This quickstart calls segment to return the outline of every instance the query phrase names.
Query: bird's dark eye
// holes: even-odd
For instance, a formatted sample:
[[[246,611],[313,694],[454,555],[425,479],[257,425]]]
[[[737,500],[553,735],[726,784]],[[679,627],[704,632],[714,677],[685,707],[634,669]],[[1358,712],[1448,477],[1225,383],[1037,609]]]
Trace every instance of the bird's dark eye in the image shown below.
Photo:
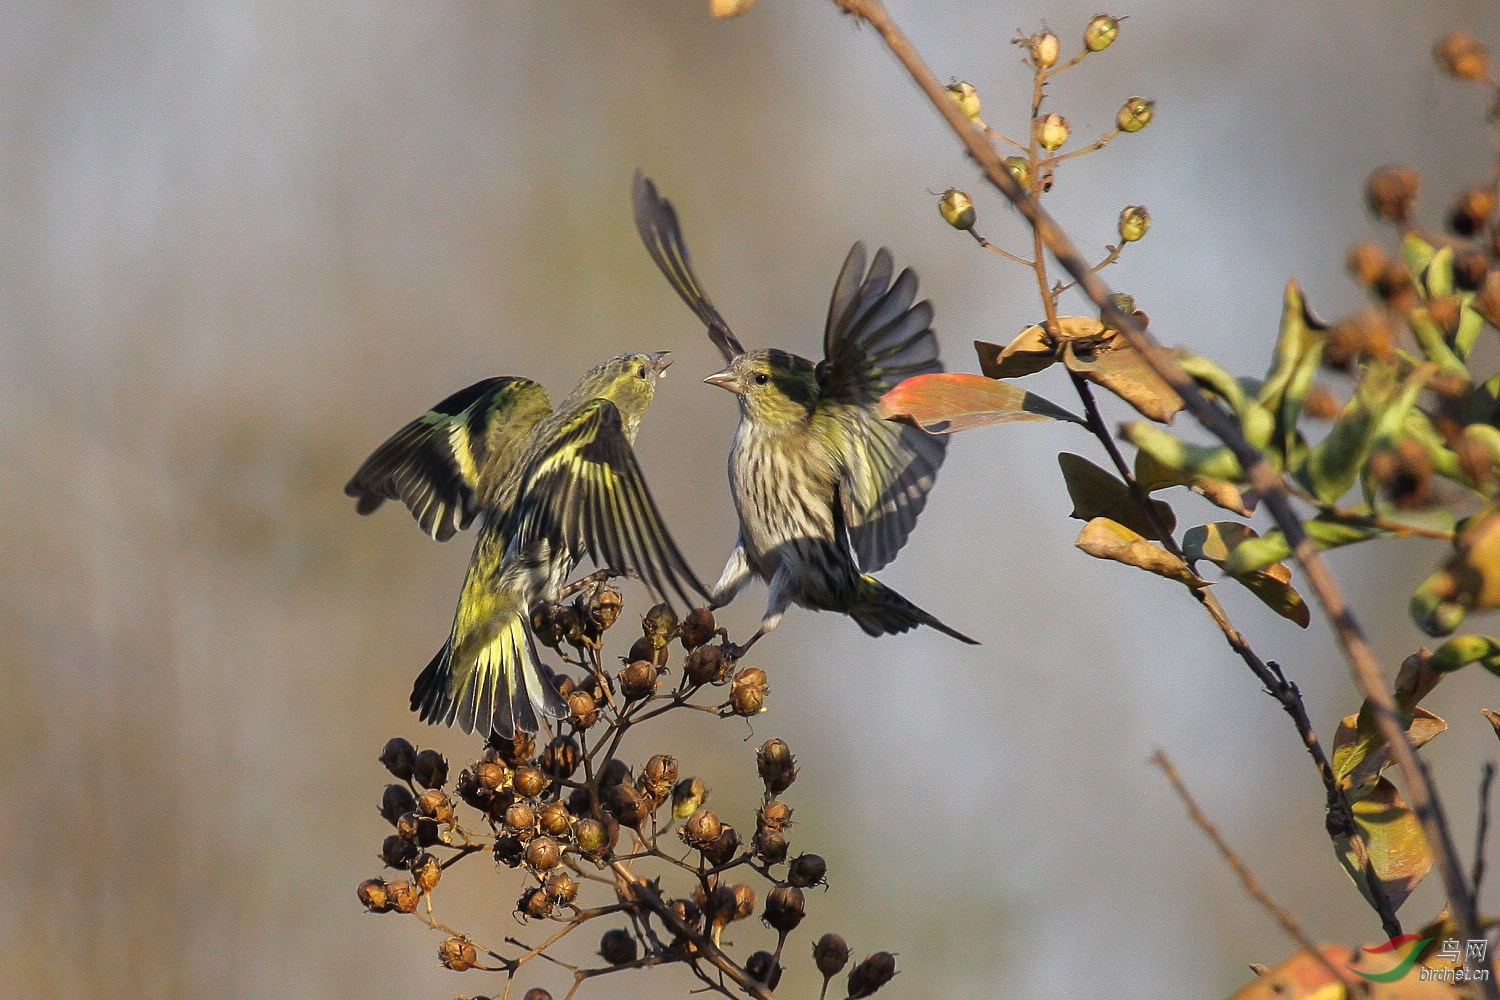
[[[771,381],[771,377],[768,373],[762,372],[757,372],[753,378],[755,384],[763,386],[767,384]]]
[[[636,372],[636,376],[642,379],[646,378],[646,369],[643,363],[637,366]]]

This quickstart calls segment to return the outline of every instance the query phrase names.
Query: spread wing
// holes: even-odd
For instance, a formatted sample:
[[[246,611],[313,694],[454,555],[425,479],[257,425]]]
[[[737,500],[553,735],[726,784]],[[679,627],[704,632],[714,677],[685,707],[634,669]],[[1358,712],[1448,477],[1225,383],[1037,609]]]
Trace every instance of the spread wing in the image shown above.
[[[688,251],[683,240],[675,211],[670,202],[659,196],[654,183],[637,170],[633,181],[633,199],[635,222],[643,243],[658,267],[682,299],[707,327],[710,338],[728,361],[745,352],[743,347],[701,289],[691,267]]]
[[[448,397],[400,430],[371,454],[345,486],[345,494],[358,500],[356,511],[363,516],[377,510],[386,499],[404,502],[425,532],[441,542],[467,527],[488,499],[486,493],[518,459],[528,432],[551,408],[544,390],[536,383],[524,378],[498,377],[484,380]]]
[[[936,337],[930,326],[934,312],[928,300],[914,303],[919,281],[913,270],[905,269],[892,281],[892,255],[881,247],[866,273],[864,244],[853,244],[833,292],[825,333],[825,360],[818,365],[820,395],[814,420],[839,422],[841,429],[825,439],[845,442],[840,494],[851,544],[863,572],[874,572],[893,560],[914,527],[945,456],[947,439],[881,419],[873,408],[880,396],[908,376],[942,370]]]
[[[708,592],[690,569],[663,523],[623,428],[619,411],[608,399],[595,398],[582,405],[559,429],[553,441],[541,450],[522,474],[523,492],[510,512],[510,543],[514,551],[525,551],[543,539],[565,548],[575,562],[588,555],[595,564],[619,572],[633,570],[658,600],[670,601],[669,588],[690,607],[708,600]]]

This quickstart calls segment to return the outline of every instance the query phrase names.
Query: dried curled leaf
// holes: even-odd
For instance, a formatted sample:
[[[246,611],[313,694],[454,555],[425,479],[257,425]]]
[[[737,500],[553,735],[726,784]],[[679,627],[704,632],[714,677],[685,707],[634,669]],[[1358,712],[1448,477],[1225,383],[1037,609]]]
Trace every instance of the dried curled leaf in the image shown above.
[[[876,406],[883,418],[910,424],[932,434],[945,434],[999,423],[1060,420],[1082,423],[1079,418],[1038,395],[992,378],[968,373],[929,373],[905,379],[884,395]]]
[[[1380,777],[1366,796],[1351,804],[1356,823],[1363,833],[1367,855],[1393,908],[1398,909],[1432,867],[1433,860],[1419,821],[1389,780]],[[1358,863],[1349,838],[1339,837],[1335,848],[1340,862],[1368,900],[1370,893],[1364,870]]]
[[[1134,474],[1138,484],[1149,493],[1179,485],[1188,487],[1219,507],[1247,517],[1253,514],[1254,504],[1247,504],[1238,487],[1228,481],[1183,472],[1165,465],[1146,451],[1138,450],[1135,458]]]
[[[1481,712],[1484,716],[1492,725],[1495,731],[1497,738],[1500,738],[1500,713],[1487,709],[1482,709]]]
[[[1205,587],[1209,584],[1194,573],[1183,560],[1147,540],[1140,534],[1106,517],[1095,517],[1085,526],[1075,543],[1079,549],[1096,558],[1113,560],[1137,567],[1195,588]]]
[[[1392,762],[1389,748],[1374,721],[1373,715],[1367,708],[1342,718],[1333,741],[1331,765],[1335,776],[1353,801],[1369,793],[1383,772]],[[1446,721],[1423,708],[1416,707],[1407,728],[1407,735],[1414,749],[1419,748],[1447,729]]]
[[[1302,597],[1291,585],[1291,569],[1281,562],[1263,568],[1230,575],[1275,612],[1304,628],[1310,624],[1310,610]],[[1242,544],[1257,537],[1254,530],[1239,522],[1227,521],[1201,525],[1188,529],[1183,538],[1183,551],[1189,562],[1206,560],[1224,569],[1233,551]]]
[[[1069,453],[1059,453],[1058,459],[1074,509],[1069,516],[1086,521],[1102,516],[1109,518],[1148,538],[1161,540],[1161,534],[1131,496],[1127,485],[1112,474],[1080,456]],[[1158,519],[1168,533],[1175,528],[1175,516],[1170,506],[1160,500],[1149,500]]]
[[[1070,371],[1120,397],[1149,419],[1167,424],[1185,404],[1179,394],[1151,368],[1143,356],[1120,335],[1111,332],[1107,338],[1094,341],[1069,341],[1064,344],[1063,361]]]

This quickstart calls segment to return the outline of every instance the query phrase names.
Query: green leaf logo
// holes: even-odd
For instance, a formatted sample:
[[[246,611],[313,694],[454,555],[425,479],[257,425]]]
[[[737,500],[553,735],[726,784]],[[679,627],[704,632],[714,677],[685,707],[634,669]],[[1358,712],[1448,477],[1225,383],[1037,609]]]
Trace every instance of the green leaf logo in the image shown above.
[[[1398,981],[1407,974],[1415,963],[1420,953],[1434,938],[1418,939],[1418,935],[1413,933],[1394,938],[1381,945],[1363,950],[1371,954],[1382,954],[1395,951],[1413,942],[1417,942],[1406,951],[1400,962],[1393,968],[1384,972],[1376,973],[1363,972],[1348,966],[1349,970],[1367,980],[1382,983],[1388,983]]]

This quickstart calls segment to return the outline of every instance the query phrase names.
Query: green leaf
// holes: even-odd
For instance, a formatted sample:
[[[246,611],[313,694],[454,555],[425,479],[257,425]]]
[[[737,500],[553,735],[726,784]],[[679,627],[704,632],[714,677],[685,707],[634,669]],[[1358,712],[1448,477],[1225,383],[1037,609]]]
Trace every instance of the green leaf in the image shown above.
[[[1272,438],[1276,444],[1275,450],[1282,468],[1293,468],[1300,464],[1305,445],[1297,425],[1302,403],[1313,382],[1327,337],[1325,325],[1310,313],[1297,282],[1289,281],[1285,291],[1280,331],[1271,369],[1258,397],[1259,403],[1275,416],[1276,428]]]
[[[1109,518],[1147,538],[1160,540],[1161,536],[1151,521],[1131,497],[1128,486],[1109,472],[1076,454],[1060,453],[1058,459],[1074,509],[1069,516],[1086,521],[1100,516]],[[1170,505],[1158,500],[1150,500],[1156,515],[1169,533],[1175,528],[1175,516]]]
[[[1233,482],[1243,482],[1245,477],[1240,463],[1227,446],[1210,447],[1183,442],[1166,431],[1142,421],[1135,421],[1121,427],[1121,435],[1141,450],[1148,452],[1158,463],[1193,476],[1201,476]]]
[[[1267,567],[1290,557],[1292,553],[1283,533],[1275,529],[1262,537],[1244,542],[1233,551],[1224,568],[1232,575],[1239,575]],[[1385,529],[1366,525],[1359,525],[1320,516],[1304,522],[1304,527],[1317,549],[1324,550],[1364,541],[1389,534]]]
[[[1475,297],[1472,292],[1463,296],[1459,322],[1453,338],[1453,345],[1455,352],[1462,361],[1467,359],[1484,324],[1484,318],[1470,305]]]
[[[1242,413],[1247,402],[1241,384],[1218,364],[1200,355],[1184,350],[1177,350],[1174,355],[1184,371],[1206,390],[1223,399],[1237,415]]]
[[[1291,569],[1280,562],[1265,568],[1231,576],[1275,612],[1304,628],[1310,624],[1310,610],[1301,595],[1290,585]],[[1226,521],[1201,525],[1188,529],[1183,538],[1183,551],[1190,564],[1202,558],[1224,569],[1232,551],[1249,540],[1256,538],[1256,531],[1238,522]]]
[[[1090,521],[1083,529],[1075,543],[1076,547],[1093,557],[1121,562],[1176,581],[1195,589],[1208,586],[1208,582],[1197,576],[1181,559],[1157,545],[1151,543],[1138,533],[1108,518],[1098,517]]]
[[[1367,854],[1393,908],[1398,909],[1434,865],[1420,823],[1389,780],[1381,777],[1367,796],[1352,804],[1355,820],[1363,833]],[[1342,865],[1368,900],[1371,895],[1366,876],[1347,837],[1339,837],[1335,849]]]
[[[1426,289],[1428,301],[1452,294],[1454,287],[1454,249],[1450,246],[1446,246],[1434,252],[1422,274],[1422,281]]]
[[[969,373],[930,373],[911,377],[901,382],[884,395],[876,406],[883,418],[910,424],[932,434],[944,434],[1000,423],[1053,420],[1083,423],[1081,419],[1041,397],[1004,382]]]
[[[1433,365],[1418,366],[1399,386],[1390,365],[1372,361],[1364,370],[1355,391],[1327,435],[1310,453],[1301,477],[1319,500],[1326,505],[1333,505],[1353,486],[1374,447],[1388,442],[1398,435],[1419,394],[1436,371]]]
[[[1430,244],[1413,234],[1409,234],[1404,238],[1401,249],[1402,259],[1411,275],[1416,279],[1423,275],[1435,255],[1435,250]]]
[[[1429,661],[1431,668],[1440,672],[1453,672],[1469,664],[1478,662],[1492,672],[1500,673],[1500,640],[1485,636],[1465,635],[1447,639],[1432,655]]]
[[[1425,307],[1412,309],[1408,316],[1408,322],[1427,360],[1435,364],[1443,371],[1471,381],[1472,376],[1467,367],[1448,345],[1443,329],[1433,320]]]

